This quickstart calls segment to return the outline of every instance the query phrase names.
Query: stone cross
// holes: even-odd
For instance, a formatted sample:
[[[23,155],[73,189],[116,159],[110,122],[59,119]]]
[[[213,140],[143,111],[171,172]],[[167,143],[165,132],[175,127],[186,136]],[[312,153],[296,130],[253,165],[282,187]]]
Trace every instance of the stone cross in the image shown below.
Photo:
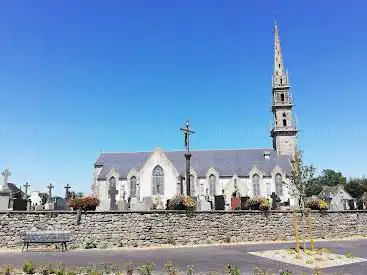
[[[49,190],[49,194],[47,195],[49,195],[48,199],[48,203],[51,203],[52,201],[52,190],[54,187],[51,182],[47,187]]]
[[[187,119],[186,123],[186,127],[184,128],[180,128],[180,130],[184,132],[184,142],[186,150],[185,156],[186,162],[186,179],[185,177],[186,183],[186,192],[187,196],[191,196],[190,191],[191,193],[190,178],[190,160],[191,156],[190,149],[190,134],[196,133],[190,129],[189,121]]]
[[[65,186],[64,187],[66,191],[65,195],[65,199],[69,199],[70,197],[69,189],[72,187],[68,184]]]
[[[8,178],[11,174],[9,170],[7,169],[5,169],[2,174],[4,177],[4,181],[1,187],[1,190],[0,190],[2,193],[9,194],[11,198],[12,197],[12,193],[10,189],[9,190],[8,182]]]
[[[274,193],[276,192],[272,192],[271,196],[272,200],[272,209],[276,209],[277,207],[277,200],[278,196]]]
[[[27,200],[28,198],[28,189],[30,186],[28,182],[27,182],[23,185],[25,189],[24,198],[25,199]]]
[[[3,177],[4,175],[4,185],[7,185],[8,183],[8,177],[11,176],[11,172],[7,169],[5,169],[2,174]]]
[[[116,188],[116,183],[115,181],[111,181],[110,184],[110,188],[108,192],[108,193],[110,197],[110,210],[115,210],[117,209],[116,200],[116,195],[118,194],[118,190]]]

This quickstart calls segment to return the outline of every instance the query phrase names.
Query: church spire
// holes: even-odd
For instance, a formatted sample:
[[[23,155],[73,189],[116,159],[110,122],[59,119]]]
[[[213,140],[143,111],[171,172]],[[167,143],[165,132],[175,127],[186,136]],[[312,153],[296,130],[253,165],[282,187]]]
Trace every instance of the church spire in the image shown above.
[[[293,105],[289,83],[288,79],[288,75],[284,67],[277,24],[276,23],[274,28],[275,32],[274,57],[274,68],[272,86],[272,110],[274,117],[274,123],[273,128],[271,131],[271,136],[273,139],[273,146],[279,155],[289,155],[293,158],[297,144],[296,136],[298,131],[296,123],[293,116]]]
[[[273,83],[273,88],[278,87],[284,86],[288,86],[288,75],[284,68],[283,60],[278,29],[277,24],[275,21],[274,30],[275,37],[274,44],[274,62]]]

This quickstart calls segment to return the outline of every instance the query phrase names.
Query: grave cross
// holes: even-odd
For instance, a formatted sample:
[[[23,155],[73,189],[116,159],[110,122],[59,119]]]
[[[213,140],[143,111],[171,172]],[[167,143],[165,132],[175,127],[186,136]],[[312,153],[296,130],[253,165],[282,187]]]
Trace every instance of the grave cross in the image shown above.
[[[110,187],[108,193],[110,197],[110,210],[117,210],[116,199],[116,195],[118,194],[118,190],[116,188],[116,181],[113,177],[113,180],[110,180]]]
[[[69,199],[70,198],[70,194],[69,189],[72,187],[68,184],[65,186],[64,187],[66,191],[65,195],[65,199]]]
[[[4,181],[1,187],[1,192],[5,193],[9,193],[10,195],[11,196],[12,196],[11,191],[9,188],[8,183],[8,178],[11,174],[9,170],[7,169],[5,169],[2,174],[3,178],[4,176]]]
[[[272,209],[276,209],[277,207],[277,200],[278,196],[274,193],[276,192],[272,192],[271,196],[272,200]]]
[[[190,149],[190,134],[196,133],[190,129],[189,121],[187,119],[186,123],[186,127],[184,128],[180,128],[180,130],[184,132],[184,142],[186,150],[185,156],[186,160],[186,190],[187,196],[188,196],[192,195],[190,193],[191,190],[190,185],[190,160],[191,156]]]
[[[48,199],[48,203],[51,203],[52,201],[52,190],[54,187],[51,182],[50,183],[47,187],[49,190]]]
[[[30,186],[31,185],[27,182],[23,185],[25,189],[24,198],[25,199],[27,200],[28,198],[28,189]]]
[[[4,185],[7,185],[8,183],[8,177],[11,176],[11,172],[7,169],[5,169],[2,174],[3,177],[4,175]]]

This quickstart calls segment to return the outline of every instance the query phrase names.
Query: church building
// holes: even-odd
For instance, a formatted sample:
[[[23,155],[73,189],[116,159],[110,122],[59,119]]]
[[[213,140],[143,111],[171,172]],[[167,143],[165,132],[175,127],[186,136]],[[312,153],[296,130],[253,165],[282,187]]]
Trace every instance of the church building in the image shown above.
[[[223,195],[228,209],[234,192],[240,196],[254,197],[258,196],[269,197],[274,192],[282,202],[289,202],[291,206],[296,204],[297,200],[292,197],[289,186],[290,182],[289,177],[292,170],[292,162],[297,144],[297,127],[292,113],[293,105],[289,82],[288,74],[284,67],[277,25],[275,25],[274,68],[272,79],[272,99],[273,127],[270,133],[273,141],[273,148],[252,149],[216,150],[191,150],[190,195],[199,200],[214,201],[214,196]],[[159,147],[150,152],[102,153],[96,161],[91,192],[101,200],[99,210],[116,210],[119,203],[134,200],[140,202],[145,198],[158,198],[164,202],[177,194],[186,193],[185,186],[185,151],[165,151]]]

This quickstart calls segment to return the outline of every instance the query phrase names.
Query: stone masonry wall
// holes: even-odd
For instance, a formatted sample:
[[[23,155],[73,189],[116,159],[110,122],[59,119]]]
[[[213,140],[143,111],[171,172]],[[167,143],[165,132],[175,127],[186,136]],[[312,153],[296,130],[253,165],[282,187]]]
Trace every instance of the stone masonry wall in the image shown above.
[[[90,237],[94,238],[99,248],[130,246],[153,246],[163,244],[174,244],[178,245],[193,244],[203,244],[227,242],[265,241],[282,240],[293,240],[293,223],[294,219],[293,212],[285,211],[272,211],[266,214],[258,211],[239,211],[223,212],[219,211],[203,212],[197,212],[189,217],[185,212],[175,211],[152,211],[148,212],[90,212],[79,215],[75,212],[0,212],[0,247],[22,247],[22,235],[25,231],[36,230],[64,230],[71,231],[72,237],[72,242],[69,246],[83,248],[83,244]],[[313,238],[349,237],[355,235],[367,235],[367,211],[355,211],[329,212],[323,213],[315,211],[311,213],[313,219]],[[300,213],[298,213],[298,222],[300,222]]]

